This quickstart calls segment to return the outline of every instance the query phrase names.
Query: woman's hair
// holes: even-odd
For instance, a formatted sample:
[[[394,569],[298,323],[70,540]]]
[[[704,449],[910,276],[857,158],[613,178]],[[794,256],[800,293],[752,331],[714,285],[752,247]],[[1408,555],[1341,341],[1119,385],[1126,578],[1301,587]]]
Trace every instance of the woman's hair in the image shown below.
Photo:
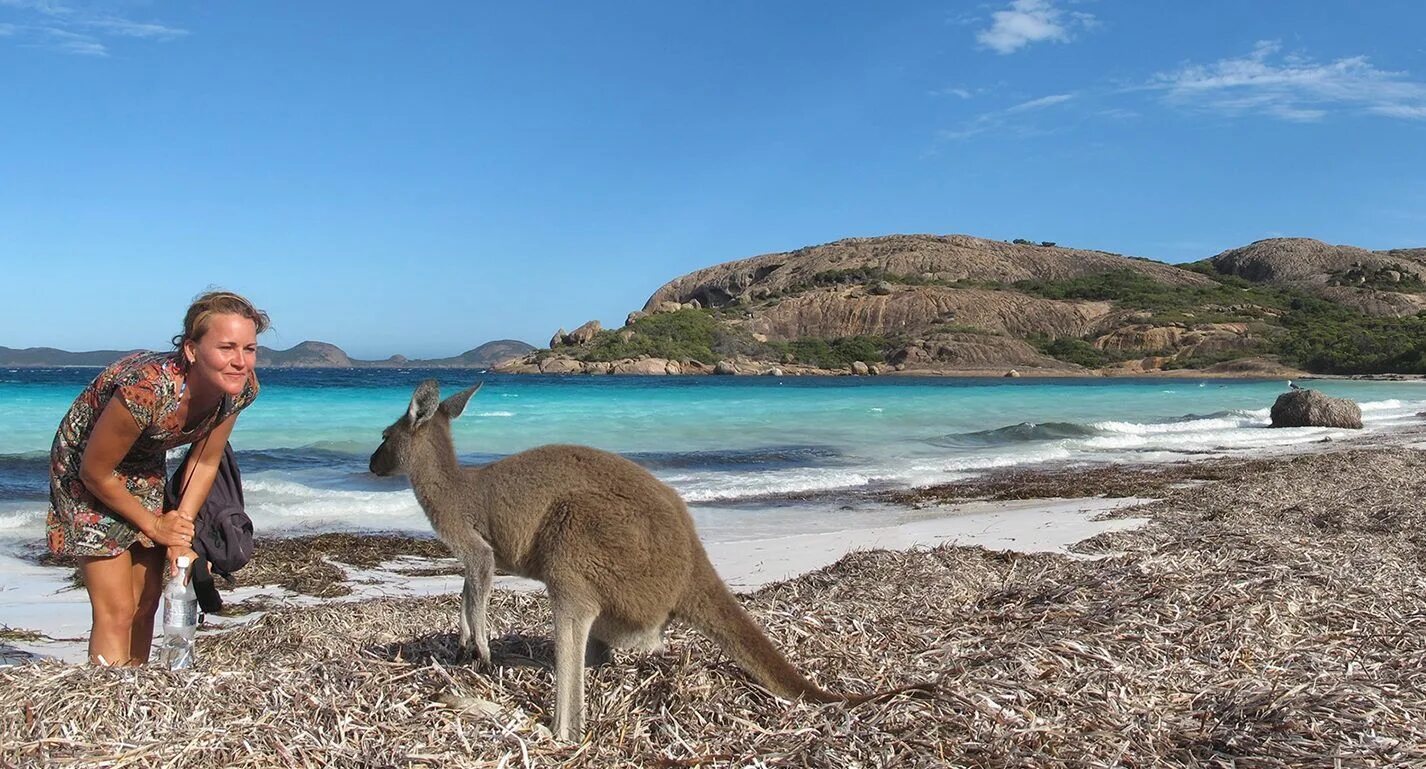
[[[205,334],[214,315],[223,314],[235,314],[251,320],[259,335],[269,327],[270,321],[266,313],[258,309],[247,299],[235,293],[218,290],[202,293],[189,307],[184,318],[183,332],[173,337],[172,342],[175,348],[181,348],[185,341],[197,341]]]

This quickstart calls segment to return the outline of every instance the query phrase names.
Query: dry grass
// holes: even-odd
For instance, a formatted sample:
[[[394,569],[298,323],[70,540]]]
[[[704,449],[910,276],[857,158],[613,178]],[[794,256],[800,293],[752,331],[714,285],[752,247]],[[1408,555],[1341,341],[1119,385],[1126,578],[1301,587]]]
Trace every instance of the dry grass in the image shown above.
[[[286,538],[261,538],[255,544],[253,559],[233,576],[236,586],[278,586],[298,593],[320,597],[336,597],[352,593],[343,571],[333,561],[360,568],[371,568],[404,556],[434,559],[451,558],[450,550],[436,538],[384,533],[371,534],[327,533],[323,534]],[[438,573],[461,573],[453,561],[449,570],[430,569]]]
[[[292,537],[265,537],[256,539],[253,559],[231,578],[221,583],[224,588],[274,586],[300,594],[326,598],[348,595],[353,591],[346,581],[345,572],[336,562],[360,568],[372,568],[405,556],[432,559],[448,559],[452,557],[448,548],[432,536],[418,537],[397,533],[325,533]],[[39,565],[71,568],[70,587],[82,590],[83,582],[73,557],[55,555],[44,550],[34,557]],[[408,572],[413,576],[432,576],[462,573],[459,565],[452,560],[449,565],[426,565]]]
[[[745,603],[794,662],[828,688],[862,693],[926,679],[941,684],[934,698],[896,697],[853,708],[782,702],[754,686],[704,640],[676,627],[663,655],[625,655],[588,675],[588,740],[577,747],[554,744],[543,730],[552,693],[548,605],[541,595],[497,592],[493,605],[497,667],[487,673],[456,660],[456,597],[390,599],[272,612],[244,629],[200,640],[205,670],[185,675],[158,670],[117,671],[42,663],[0,669],[0,765],[472,767],[485,766],[1148,767],[1152,766],[1293,767],[1426,766],[1426,510],[1426,452],[1388,449],[1339,451],[1214,470],[1231,480],[1181,487],[1181,480],[1159,486],[1163,500],[1135,511],[1155,519],[1145,529],[1104,535],[1082,547],[1102,559],[986,552],[977,548],[863,553],[748,597]]]

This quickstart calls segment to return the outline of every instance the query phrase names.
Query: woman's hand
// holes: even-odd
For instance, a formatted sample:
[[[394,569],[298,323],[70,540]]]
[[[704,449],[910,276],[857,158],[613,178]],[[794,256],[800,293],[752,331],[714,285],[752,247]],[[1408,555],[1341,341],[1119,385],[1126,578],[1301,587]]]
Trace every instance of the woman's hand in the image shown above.
[[[190,569],[189,576],[190,582],[192,577],[192,567],[197,562],[198,555],[192,548],[187,545],[173,546],[167,548],[168,573],[172,576],[176,576],[177,572],[177,558],[185,556],[189,558]]]
[[[192,521],[177,511],[171,511],[158,517],[146,534],[157,544],[171,547],[181,547],[190,550],[195,530]]]

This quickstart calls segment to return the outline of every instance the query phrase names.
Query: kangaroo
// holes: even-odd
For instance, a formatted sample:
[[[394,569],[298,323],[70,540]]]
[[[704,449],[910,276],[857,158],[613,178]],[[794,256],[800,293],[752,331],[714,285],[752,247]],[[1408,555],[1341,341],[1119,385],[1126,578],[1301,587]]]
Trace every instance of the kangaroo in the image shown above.
[[[715,642],[754,680],[781,697],[824,703],[858,703],[908,689],[929,689],[928,684],[852,698],[824,691],[802,676],[776,649],[715,572],[696,533],[693,521],[679,495],[638,465],[615,454],[583,446],[547,444],[478,468],[458,464],[449,423],[460,416],[480,384],[442,400],[436,380],[426,380],[417,387],[406,413],[383,432],[383,442],[370,458],[370,471],[383,476],[405,473],[436,534],[465,566],[459,634],[462,650],[483,665],[491,664],[486,611],[495,568],[544,582],[552,604],[555,656],[554,732],[561,741],[578,741],[583,731],[584,665],[607,662],[610,647],[657,651],[670,619],[685,621]]]

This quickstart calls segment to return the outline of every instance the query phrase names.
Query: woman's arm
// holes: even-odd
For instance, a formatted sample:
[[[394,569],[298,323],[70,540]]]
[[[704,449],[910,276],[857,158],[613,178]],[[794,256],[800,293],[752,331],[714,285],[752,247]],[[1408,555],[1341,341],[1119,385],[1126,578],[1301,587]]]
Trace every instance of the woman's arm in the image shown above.
[[[127,489],[122,479],[113,473],[141,434],[139,424],[124,404],[117,398],[109,401],[91,431],[80,465],[80,477],[86,488],[110,510],[131,523],[150,539],[162,545],[190,545],[194,530],[192,522],[177,516],[160,516],[146,509]]]
[[[224,451],[237,419],[237,414],[233,414],[215,427],[209,435],[200,441],[199,451],[196,456],[190,456],[183,471],[185,480],[179,489],[180,500],[177,509],[178,515],[190,521],[194,520],[207,498],[216,476]]]

